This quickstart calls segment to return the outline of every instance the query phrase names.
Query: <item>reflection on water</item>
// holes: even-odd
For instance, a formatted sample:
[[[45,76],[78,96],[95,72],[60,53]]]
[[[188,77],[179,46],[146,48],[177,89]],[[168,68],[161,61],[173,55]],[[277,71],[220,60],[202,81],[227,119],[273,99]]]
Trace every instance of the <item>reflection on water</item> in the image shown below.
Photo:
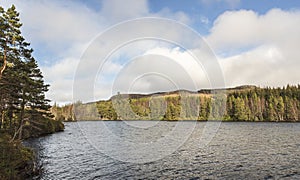
[[[112,158],[106,154],[102,153],[100,144],[95,145],[100,136],[101,130],[97,129],[97,134],[95,128],[99,127],[102,122],[90,121],[89,122],[65,123],[65,131],[36,139],[32,139],[25,142],[27,145],[35,148],[39,156],[39,160],[43,167],[42,179],[125,179],[150,178],[154,179],[177,178],[219,178],[248,178],[271,179],[275,178],[300,179],[300,124],[294,123],[245,123],[241,122],[227,123],[222,123],[216,135],[207,147],[200,148],[199,141],[203,130],[204,122],[197,122],[194,130],[188,140],[174,152],[159,160],[150,162],[137,163],[123,162]],[[150,144],[164,137],[172,131],[176,125],[176,122],[161,121],[152,127],[142,128],[137,128],[120,121],[108,121],[104,124],[113,134],[127,141]],[[131,152],[126,152],[133,155],[141,153],[135,149],[131,149]],[[115,148],[110,151],[122,153],[122,149]]]

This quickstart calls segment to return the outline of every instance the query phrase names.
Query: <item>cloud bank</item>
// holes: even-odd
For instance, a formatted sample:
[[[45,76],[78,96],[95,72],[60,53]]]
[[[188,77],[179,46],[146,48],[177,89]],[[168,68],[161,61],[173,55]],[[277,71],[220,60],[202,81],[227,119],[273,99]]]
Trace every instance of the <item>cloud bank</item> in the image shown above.
[[[300,13],[299,11],[285,11],[278,9],[272,9],[265,14],[260,15],[253,11],[247,10],[232,11],[226,12],[219,16],[215,21],[207,40],[211,46],[220,57],[220,62],[224,71],[226,81],[229,86],[233,86],[243,84],[251,84],[263,86],[283,86],[287,84],[298,84],[300,79],[298,71],[300,64],[299,58],[300,54],[298,48],[300,44]]]
[[[117,0],[105,0],[98,3],[99,7],[92,8],[80,1],[35,1],[31,0],[25,1],[14,0],[1,2],[6,8],[13,2],[21,13],[21,20],[24,25],[22,29],[26,39],[32,42],[32,47],[36,50],[35,54],[45,77],[46,82],[51,84],[50,90],[47,95],[48,98],[59,103],[72,102],[74,75],[81,57],[85,50],[96,37],[112,25],[134,18],[147,17],[161,17],[173,19],[186,24],[196,26],[202,26],[193,23],[191,15],[180,11],[173,11],[167,7],[155,12],[150,9],[148,1],[142,0],[126,2],[131,5],[124,9],[122,2]],[[227,11],[219,15],[214,22],[205,38],[210,47],[216,54],[224,75],[226,86],[236,86],[246,84],[250,84],[262,86],[280,86],[299,83],[300,52],[298,48],[300,44],[300,10],[292,10],[271,9],[264,14],[258,14],[254,10],[243,10]],[[129,62],[137,56],[153,54],[161,56],[161,62],[171,59],[183,68],[197,83],[199,89],[209,87],[209,81],[203,68],[195,65],[193,59],[187,51],[160,42],[140,41],[120,50],[107,61],[104,67],[105,71],[104,76],[98,77],[94,87],[99,87],[94,95],[99,99],[107,99],[114,93],[113,88],[114,83],[121,71],[125,72]],[[165,79],[150,75],[146,77],[138,79],[133,85],[131,90],[135,92],[149,92],[173,89],[173,84],[169,84]],[[136,59],[136,64],[131,64],[122,78],[123,82],[127,82],[140,71],[150,69],[157,69],[164,70],[165,74],[172,74],[180,80],[177,73],[171,65],[162,69],[152,61],[139,58],[144,62],[142,66]],[[213,3],[224,3],[236,8],[241,2],[237,0],[218,0]],[[193,44],[194,40],[179,33],[178,38],[183,41],[188,41]],[[148,31],[140,26],[133,29],[128,29],[127,31],[137,32]],[[202,51],[199,49],[187,49],[192,52]],[[166,29],[160,31],[176,32],[176,30]],[[119,32],[120,37],[125,36],[127,32]],[[203,17],[199,17],[201,22],[208,22]],[[189,88],[188,84],[182,84],[182,88]],[[202,0],[201,3],[212,4],[207,1]],[[82,76],[89,75],[88,69]],[[128,84],[124,84],[123,89],[127,88]],[[120,82],[118,89],[122,89]],[[158,56],[155,61],[159,62]]]

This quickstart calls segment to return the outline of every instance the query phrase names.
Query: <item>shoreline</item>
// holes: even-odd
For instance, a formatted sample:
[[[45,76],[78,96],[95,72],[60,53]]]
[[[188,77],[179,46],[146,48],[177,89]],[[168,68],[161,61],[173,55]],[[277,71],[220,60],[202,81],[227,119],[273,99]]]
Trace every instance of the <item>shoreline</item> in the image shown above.
[[[40,131],[35,131],[33,133],[31,129],[24,129],[24,133],[22,139],[18,139],[11,141],[12,135],[8,131],[4,131],[0,132],[0,146],[2,150],[3,156],[0,157],[0,179],[29,179],[39,175],[41,170],[40,167],[37,167],[37,162],[36,155],[33,149],[23,144],[24,140],[27,140],[33,138],[37,138],[64,131],[64,126],[63,122],[58,122],[60,121],[55,122],[55,120],[51,120],[45,123],[44,129],[40,129]]]

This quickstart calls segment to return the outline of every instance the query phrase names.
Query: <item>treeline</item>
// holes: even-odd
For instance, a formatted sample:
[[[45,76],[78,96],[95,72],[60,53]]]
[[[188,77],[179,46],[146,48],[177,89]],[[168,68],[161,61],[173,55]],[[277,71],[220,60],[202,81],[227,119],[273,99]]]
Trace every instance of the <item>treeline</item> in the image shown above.
[[[100,119],[107,120],[125,119],[129,117],[129,119],[140,119],[148,120],[152,119],[161,120],[212,120],[235,121],[300,121],[300,86],[288,86],[281,88],[262,88],[246,86],[243,88],[238,87],[238,88],[227,90],[225,98],[219,98],[215,96],[209,90],[205,93],[194,94],[188,97],[189,99],[186,103],[182,103],[182,97],[179,93],[171,96],[163,95],[150,99],[152,97],[132,98],[127,99],[130,106],[129,110],[115,105],[113,99],[108,101],[99,101],[97,104]],[[135,116],[129,115],[133,112]],[[152,111],[160,111],[155,113]]]
[[[54,104],[51,109],[51,113],[54,115],[54,119],[58,121],[68,121],[87,120],[99,120],[99,116],[97,111],[95,103],[91,103],[83,104],[83,103],[79,101],[77,102],[72,104],[68,104],[61,106]]]
[[[300,121],[300,85],[295,86],[287,85],[286,87],[280,88],[261,88],[253,86],[243,86],[227,89],[222,89],[220,94],[214,94],[214,90],[206,90],[195,93],[181,94],[180,91],[151,95],[117,95],[106,101],[100,101],[93,103],[84,104],[80,102],[63,106],[62,107],[54,106],[52,111],[56,118],[65,121],[88,120],[197,120],[201,121],[210,120],[235,121],[287,121],[291,122]]]
[[[69,104],[61,106],[60,106],[55,103],[52,107],[50,111],[54,115],[54,119],[60,121],[75,121],[76,117],[75,119],[75,114],[73,113],[74,109],[74,105],[73,104]]]
[[[1,6],[0,9],[0,119],[0,128],[1,132],[7,132],[13,136],[13,139],[17,138],[19,139],[37,135],[40,133],[49,133],[63,128],[63,124],[51,120],[52,116],[49,110],[50,109],[49,100],[45,98],[45,92],[48,92],[49,85],[44,83],[43,76],[34,57],[32,55],[33,51],[30,47],[30,43],[26,42],[21,33],[21,29],[22,23],[20,22],[19,15],[14,5],[13,5],[5,11]]]
[[[287,85],[287,87],[281,88],[262,88],[264,89],[256,88],[249,91],[245,91],[235,92],[230,94],[227,99],[227,111],[225,119],[228,120],[235,120],[258,121],[300,121],[300,85],[294,86]]]

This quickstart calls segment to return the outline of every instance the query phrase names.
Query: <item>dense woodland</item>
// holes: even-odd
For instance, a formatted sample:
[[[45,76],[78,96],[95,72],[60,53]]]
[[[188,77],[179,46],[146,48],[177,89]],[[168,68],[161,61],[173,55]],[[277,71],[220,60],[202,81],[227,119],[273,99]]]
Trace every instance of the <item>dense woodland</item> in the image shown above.
[[[49,100],[45,98],[45,92],[47,92],[49,85],[44,84],[43,76],[34,57],[32,55],[33,51],[25,40],[21,33],[21,28],[22,24],[19,18],[19,14],[16,10],[15,6],[12,6],[6,10],[0,7],[0,147],[2,155],[0,158],[0,179],[13,179],[24,178],[33,172],[33,154],[30,149],[25,148],[20,144],[20,140],[26,138],[39,136],[43,134],[51,133],[56,131],[63,130],[64,126],[60,121],[54,121],[49,109],[50,109]]]
[[[197,92],[191,92],[188,98],[188,103],[182,103],[183,99],[179,92],[160,93],[159,95],[129,95],[123,98],[118,96],[123,95],[117,95],[106,101],[99,101],[95,103],[84,104],[80,103],[68,105],[61,107],[55,106],[54,112],[57,118],[61,120],[125,120],[152,120],[212,120],[235,121],[274,121],[278,122],[283,121],[295,122],[300,120],[300,85],[295,86],[287,85],[286,87],[280,88],[261,88],[253,86],[244,86],[235,88],[220,90],[226,95],[225,98],[219,98],[213,94],[214,90],[201,90]],[[116,99],[128,101],[130,107],[122,107],[116,105]],[[159,110],[162,112],[152,113]],[[121,110],[121,112],[117,112],[116,109]],[[183,109],[183,105],[188,106]]]

